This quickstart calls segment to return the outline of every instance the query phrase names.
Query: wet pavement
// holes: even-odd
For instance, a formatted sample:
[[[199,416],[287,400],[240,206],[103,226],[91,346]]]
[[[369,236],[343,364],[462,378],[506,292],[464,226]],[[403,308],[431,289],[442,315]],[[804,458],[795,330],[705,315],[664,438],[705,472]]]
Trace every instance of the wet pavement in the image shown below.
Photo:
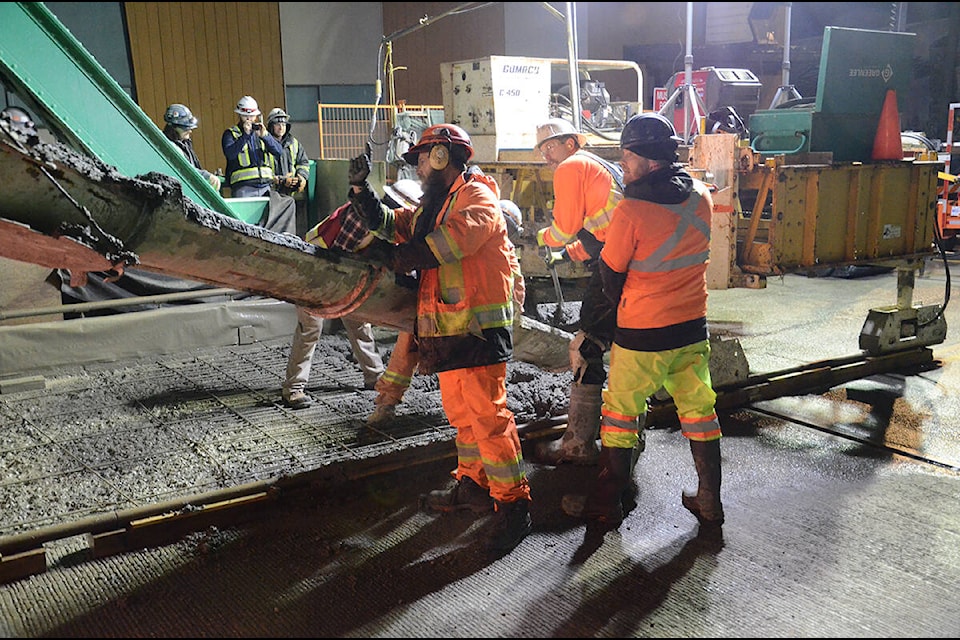
[[[200,528],[171,543],[94,559],[87,536],[75,535],[46,543],[47,571],[0,586],[0,622],[10,636],[349,637],[725,637],[957,637],[960,615],[953,604],[960,579],[960,419],[960,343],[952,328],[960,325],[955,303],[947,306],[948,340],[932,349],[938,366],[925,372],[874,376],[821,394],[774,399],[724,415],[724,503],[727,519],[721,539],[699,534],[696,522],[679,504],[679,493],[696,479],[685,441],[670,427],[651,429],[636,474],[640,502],[618,530],[601,535],[559,511],[561,496],[588,486],[593,469],[529,464],[534,531],[506,558],[488,557],[478,549],[486,518],[426,514],[417,508],[417,495],[444,484],[453,465],[452,429],[446,425],[433,379],[418,378],[392,427],[371,433],[362,424],[373,403],[342,335],[325,336],[308,388],[315,406],[293,413],[278,401],[288,341],[281,339],[44,371],[45,388],[0,393],[3,539],[63,522],[278,478],[307,477],[249,522]],[[858,279],[787,277],[769,280],[767,289],[711,291],[711,330],[740,340],[753,372],[767,372],[858,352],[858,335],[869,308],[896,303],[896,275],[887,273]],[[553,394],[568,378],[537,386],[528,369],[515,367],[510,392],[522,421],[535,403],[559,416],[566,409]],[[917,280],[914,303],[942,303],[948,281],[941,265],[932,263]],[[385,354],[391,337],[381,334]]]

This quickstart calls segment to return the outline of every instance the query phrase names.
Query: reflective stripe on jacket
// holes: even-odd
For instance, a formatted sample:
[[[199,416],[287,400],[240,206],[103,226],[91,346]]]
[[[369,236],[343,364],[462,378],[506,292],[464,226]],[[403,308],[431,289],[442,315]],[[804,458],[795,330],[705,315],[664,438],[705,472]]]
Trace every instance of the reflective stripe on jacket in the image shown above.
[[[507,236],[506,224],[499,207],[499,187],[493,179],[475,170],[468,174],[461,174],[452,185],[434,227],[424,239],[439,263],[439,267],[423,270],[419,275],[416,331],[420,345],[420,369],[425,372],[505,362],[512,352],[511,334],[513,319],[512,300],[515,280],[512,245]],[[402,243],[411,240],[422,209],[399,209],[387,212],[385,224],[380,227],[380,233],[388,232],[390,241]],[[456,351],[450,347],[457,344],[456,337],[469,337],[462,350]],[[445,355],[448,361],[434,362],[430,360]],[[501,339],[492,340],[492,331]]]
[[[566,245],[568,256],[575,261],[584,261],[598,256],[591,256],[576,237],[581,228],[594,235],[601,243],[605,241],[614,208],[623,197],[623,191],[608,169],[591,153],[579,150],[558,165],[553,174],[554,206],[552,213],[553,221],[544,236],[544,241],[548,246],[557,247]]]
[[[257,141],[257,149],[252,150],[249,143],[244,143],[235,158],[231,158],[225,151],[229,185],[253,181],[259,184],[268,184],[273,182],[274,176],[273,168],[276,154],[269,149],[269,143],[262,137],[254,134],[251,138]],[[229,134],[235,143],[244,135],[239,127],[235,125],[224,133],[224,138]],[[276,145],[279,150],[278,141]]]
[[[693,189],[689,198],[678,204],[661,204],[627,197],[617,206],[600,258],[614,271],[627,274],[618,306],[617,327],[631,329],[650,329],[673,325],[706,317],[707,290],[705,273],[709,255],[712,202],[708,189],[701,181],[693,180]]]

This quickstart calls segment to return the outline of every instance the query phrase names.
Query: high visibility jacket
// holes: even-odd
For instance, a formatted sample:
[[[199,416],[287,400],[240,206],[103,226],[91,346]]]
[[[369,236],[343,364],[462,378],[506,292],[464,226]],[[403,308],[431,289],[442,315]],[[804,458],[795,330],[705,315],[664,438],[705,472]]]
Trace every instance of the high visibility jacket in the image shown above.
[[[252,183],[258,185],[272,184],[274,178],[274,166],[276,159],[284,152],[279,142],[272,136],[260,136],[255,133],[246,134],[236,125],[224,131],[221,142],[227,165],[227,177],[231,186],[244,183]]]
[[[623,197],[622,189],[613,175],[595,155],[581,149],[560,163],[553,173],[554,207],[552,212],[553,222],[542,238],[547,246],[556,247],[566,246],[567,253],[571,260],[578,261],[590,260],[598,256],[598,248],[585,247],[578,235],[581,230],[591,233],[599,243],[605,242],[614,208]]]
[[[499,187],[493,179],[474,168],[458,177],[453,184],[432,228],[423,239],[440,266],[422,270],[419,275],[416,333],[418,339],[421,374],[506,362],[512,354],[513,296],[517,264],[513,247],[507,236],[506,224],[499,206]],[[401,243],[413,240],[417,222],[424,209],[419,208],[387,211],[378,234],[392,242]]]
[[[675,183],[686,181],[690,185],[689,196],[677,203],[658,203],[630,197],[632,184],[627,186],[627,197],[617,205],[601,256],[603,263],[616,273],[626,273],[617,311],[617,327],[628,329],[655,329],[705,318],[707,301],[706,270],[709,254],[712,201],[708,188],[703,183],[681,172],[682,176]]]
[[[279,156],[269,155],[268,159],[276,176],[287,176],[294,173],[305,180],[309,179],[309,159],[299,140],[291,135],[288,130],[280,141],[284,153]]]

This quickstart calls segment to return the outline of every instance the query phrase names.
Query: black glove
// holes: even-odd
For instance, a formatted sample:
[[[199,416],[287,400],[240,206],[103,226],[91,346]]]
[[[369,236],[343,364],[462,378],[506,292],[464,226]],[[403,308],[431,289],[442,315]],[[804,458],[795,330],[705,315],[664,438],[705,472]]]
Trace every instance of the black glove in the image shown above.
[[[348,172],[348,180],[350,185],[362,186],[365,185],[371,170],[371,161],[370,156],[371,150],[368,142],[365,148],[365,153],[358,156],[350,160]]]
[[[393,271],[397,273],[408,273],[412,271],[418,271],[439,266],[439,262],[430,249],[424,240],[416,240],[395,246],[393,257]]]

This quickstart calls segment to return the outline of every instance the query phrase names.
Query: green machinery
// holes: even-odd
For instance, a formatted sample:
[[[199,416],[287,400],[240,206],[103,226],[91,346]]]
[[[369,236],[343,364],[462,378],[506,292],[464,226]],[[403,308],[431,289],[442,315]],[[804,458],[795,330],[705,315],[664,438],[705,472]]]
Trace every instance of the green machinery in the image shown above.
[[[749,116],[752,150],[766,155],[817,152],[831,152],[833,162],[870,162],[875,132],[887,92],[890,88],[903,97],[908,90],[912,72],[913,48],[916,35],[911,33],[887,32],[827,26],[824,31],[816,98],[803,98],[783,103],[779,108],[757,111]]]
[[[34,111],[42,115],[58,137],[78,150],[116,168],[125,175],[134,176],[155,172],[173,176],[181,182],[184,194],[196,203],[219,213],[251,223],[259,220],[268,202],[268,198],[225,199],[214,189],[170,142],[153,122],[43,3],[0,3],[0,76]]]

